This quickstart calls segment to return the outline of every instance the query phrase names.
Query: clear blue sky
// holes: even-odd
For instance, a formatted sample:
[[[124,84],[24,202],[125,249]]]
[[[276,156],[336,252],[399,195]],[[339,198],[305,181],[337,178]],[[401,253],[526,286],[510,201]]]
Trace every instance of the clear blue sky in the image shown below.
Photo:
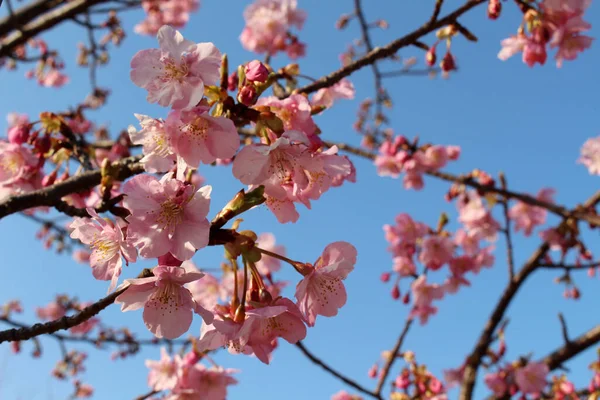
[[[518,57],[503,63],[496,58],[500,40],[516,31],[520,18],[512,2],[505,2],[505,11],[499,21],[488,21],[481,6],[460,20],[480,38],[474,45],[460,38],[452,45],[461,70],[448,80],[406,76],[385,81],[395,105],[390,117],[395,131],[436,143],[461,145],[463,152],[460,161],[449,167],[452,172],[465,172],[477,166],[494,174],[504,170],[511,188],[536,193],[543,185],[557,188],[557,202],[571,206],[598,190],[598,178],[589,176],[585,168],[575,163],[582,142],[600,133],[598,100],[600,53],[596,44],[575,62],[568,62],[559,70],[550,62],[545,67],[527,68]],[[428,179],[423,192],[406,192],[398,180],[378,178],[371,164],[357,159],[358,182],[330,190],[311,210],[302,209],[298,223],[282,225],[264,208],[244,214],[244,227],[260,232],[273,232],[292,258],[313,262],[329,242],[346,239],[357,247],[360,261],[346,282],[349,300],[337,318],[320,318],[305,340],[306,346],[337,369],[371,388],[375,385],[366,372],[383,350],[392,348],[409,309],[388,297],[389,285],[381,285],[378,275],[392,266],[381,226],[403,211],[428,224],[434,224],[443,209],[456,218],[455,208],[442,199],[447,185]],[[19,297],[28,311],[19,319],[33,323],[33,308],[50,302],[56,293],[71,293],[83,300],[95,300],[105,295],[107,284],[93,280],[88,267],[76,263],[69,257],[46,252],[34,237],[36,226],[17,214],[0,221],[3,264],[0,285],[0,302]],[[424,328],[415,324],[405,344],[440,377],[443,369],[458,366],[469,352],[508,277],[502,240],[498,241],[496,265],[473,279],[473,285],[439,304],[440,311]],[[599,323],[594,311],[600,299],[599,282],[580,273],[576,277],[584,296],[578,303],[562,299],[562,288],[551,281],[558,273],[543,271],[530,278],[509,310],[510,324],[507,331],[509,360],[531,351],[539,358],[562,343],[556,313],[564,312],[573,336]],[[253,358],[223,354],[216,357],[225,367],[241,368],[238,385],[231,388],[229,399],[326,399],[345,386],[313,365],[294,347],[282,342],[270,367]],[[34,116],[45,110],[60,111],[80,101],[90,89],[86,70],[75,66],[76,40],[85,41],[85,34],[79,27],[69,24],[43,36],[51,47],[59,47],[68,66],[71,82],[61,90],[41,88],[23,78],[24,66],[16,72],[1,71],[0,115],[15,111]],[[155,39],[129,33],[141,13],[123,14],[129,35],[120,48],[111,52],[111,63],[99,71],[99,85],[112,87],[107,107],[88,115],[95,121],[107,124],[113,133],[136,122],[133,112],[165,118],[167,110],[145,103],[145,93],[129,81],[129,60],[140,49],[156,47]],[[320,76],[339,67],[338,55],[359,34],[355,21],[342,33],[333,27],[340,14],[352,11],[352,1],[298,1],[309,16],[300,37],[308,43],[307,57],[301,60],[302,73]],[[43,338],[44,356],[36,361],[29,358],[30,345],[24,343],[22,355],[12,356],[8,344],[0,345],[0,399],[65,399],[72,386],[50,377],[50,370],[59,356],[55,342]],[[110,362],[108,351],[102,353],[84,345],[76,347],[89,352],[90,359],[82,379],[96,387],[96,399],[130,399],[147,391],[144,359],[158,359],[158,348],[145,349],[132,359]],[[230,57],[230,64],[238,64],[255,58],[241,48],[238,37],[243,25],[242,11],[247,2],[205,0],[182,33],[193,41],[212,41]],[[429,16],[433,1],[397,2],[374,0],[365,2],[369,20],[385,17],[391,26],[387,31],[373,31],[374,41],[381,45],[420,26]],[[359,138],[352,129],[358,102],[345,101],[316,119],[326,138],[358,144]],[[213,186],[212,215],[241,187],[228,168],[200,168]],[[102,321],[117,326],[128,325],[143,338],[150,335],[143,326],[140,312],[121,313],[116,306],[101,313]],[[592,377],[586,366],[594,359],[594,351],[571,362],[573,380],[581,387]],[[352,76],[358,100],[373,96],[372,76],[368,67]],[[218,267],[222,254],[220,247],[200,251],[193,260],[201,267]],[[528,240],[516,235],[516,260],[520,265],[539,242],[537,236]],[[593,3],[586,17],[589,22],[600,21],[600,7]],[[124,274],[131,277],[150,262],[131,265]],[[446,0],[442,14],[457,8],[463,1]],[[292,289],[299,278],[287,269],[281,275],[290,279]],[[401,55],[423,57],[420,50],[408,48]],[[482,398],[487,392],[480,381],[475,398]],[[591,235],[590,249],[597,252],[596,237]],[[190,332],[198,332],[200,322],[197,317]],[[286,59],[276,57],[275,66],[282,66]],[[595,26],[591,36],[599,36]]]

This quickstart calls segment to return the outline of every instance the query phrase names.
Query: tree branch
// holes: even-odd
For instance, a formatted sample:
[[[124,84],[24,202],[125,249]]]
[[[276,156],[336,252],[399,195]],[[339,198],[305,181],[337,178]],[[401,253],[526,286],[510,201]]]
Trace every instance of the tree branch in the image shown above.
[[[402,37],[391,42],[385,46],[376,48],[364,56],[338,70],[331,73],[319,79],[315,82],[300,88],[295,91],[299,93],[312,93],[322,88],[329,87],[358,70],[379,60],[392,56],[400,49],[414,44],[422,37],[430,33],[439,28],[455,22],[457,18],[471,9],[479,5],[487,2],[487,0],[470,0],[458,9],[433,23],[428,22],[416,30]]]
[[[57,331],[71,328],[87,320],[97,314],[115,301],[116,297],[123,293],[127,288],[127,286],[107,296],[72,316],[66,316],[59,319],[42,324],[38,323],[30,327],[0,331],[0,343],[26,340],[44,334],[51,334]]]
[[[36,13],[33,13],[35,20],[29,19],[23,19],[24,25],[17,30],[13,32],[0,42],[0,57],[8,56],[14,51],[17,46],[24,44],[30,39],[42,32],[50,29],[64,21],[72,19],[75,16],[84,12],[94,5],[111,1],[109,0],[73,0],[54,10],[45,10],[49,12],[43,14],[38,11],[42,8],[36,9]],[[2,27],[0,24],[0,36],[2,36]]]
[[[296,345],[305,356],[311,361],[315,364],[319,366],[332,375],[343,382],[364,394],[379,400],[384,400],[380,395],[369,390],[365,388],[353,380],[345,376],[338,372],[311,353],[303,344],[300,340]]]
[[[413,319],[407,319],[403,329],[400,334],[390,354],[389,358],[386,363],[382,369],[381,373],[375,392],[375,394],[381,397],[381,393],[386,380],[397,357],[403,343],[413,322]]]
[[[31,208],[42,206],[49,206],[64,205],[60,199],[66,195],[83,191],[92,188],[101,183],[101,171],[99,169],[91,171],[85,172],[58,183],[36,191],[10,196],[0,203],[0,219],[8,215]],[[114,163],[112,165],[118,172],[115,178],[121,182],[131,176],[144,172],[143,165],[138,162],[141,157],[130,157]]]
[[[571,340],[561,347],[546,356],[542,361],[547,364],[551,371],[562,366],[562,364],[592,346],[600,342],[600,325],[598,325],[574,339]]]
[[[506,196],[501,203],[503,208],[503,213],[505,222],[503,232],[505,236],[507,249],[506,251],[507,255],[507,261],[509,273],[509,278],[511,281],[514,277],[515,266],[514,265],[514,256],[512,239],[511,234],[511,220],[509,216],[508,199]],[[501,186],[503,190],[507,190],[507,186],[506,181],[504,174],[500,174],[500,178]]]

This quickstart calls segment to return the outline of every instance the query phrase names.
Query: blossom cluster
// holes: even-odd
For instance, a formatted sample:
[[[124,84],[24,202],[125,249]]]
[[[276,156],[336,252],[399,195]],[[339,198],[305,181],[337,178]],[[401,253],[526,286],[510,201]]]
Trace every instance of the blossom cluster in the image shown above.
[[[155,35],[163,25],[169,25],[177,28],[181,28],[185,26],[189,20],[189,14],[197,10],[200,4],[200,0],[143,0],[141,5],[146,14],[146,18],[134,27],[134,31],[139,34],[150,35]]]
[[[591,30],[591,24],[583,20],[583,16],[592,0],[545,0],[539,4],[539,9],[532,7],[527,9],[524,15],[522,24],[519,29],[517,34],[502,41],[502,48],[498,55],[501,60],[505,60],[518,53],[522,53],[523,62],[532,67],[537,63],[543,65],[548,57],[547,48],[557,48],[555,58],[557,66],[561,67],[565,60],[570,61],[576,59],[578,54],[589,48],[594,39],[581,33]]]

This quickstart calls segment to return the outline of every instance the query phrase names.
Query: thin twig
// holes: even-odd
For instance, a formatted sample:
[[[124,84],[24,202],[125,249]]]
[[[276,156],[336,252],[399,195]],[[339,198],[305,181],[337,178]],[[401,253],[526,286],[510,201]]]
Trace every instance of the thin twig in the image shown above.
[[[567,343],[546,356],[542,361],[547,364],[551,371],[561,367],[563,363],[569,360],[590,347],[600,342],[600,325],[598,325]]]
[[[300,341],[295,344],[305,356],[311,361],[315,364],[319,366],[332,375],[343,382],[364,394],[379,400],[384,400],[381,396],[365,388],[353,380],[343,375],[325,363],[314,355],[305,347],[301,341]]]
[[[428,22],[416,30],[382,47],[377,48],[360,58],[338,70],[335,71],[319,79],[315,82],[300,88],[295,91],[299,93],[312,93],[322,88],[329,87],[358,70],[366,66],[370,65],[374,62],[394,55],[400,49],[414,44],[421,38],[439,28],[455,22],[457,18],[473,8],[487,2],[487,0],[469,0],[464,5],[432,24]]]
[[[566,271],[571,270],[586,270],[590,268],[595,268],[600,267],[600,261],[595,262],[583,264],[564,264],[560,263],[556,264],[539,264],[539,268],[554,269],[562,269]]]
[[[439,16],[444,0],[436,0],[435,7],[434,5],[434,10],[429,20],[429,23],[432,24],[436,22]]]
[[[564,317],[562,313],[558,313],[558,317],[561,325],[561,331],[565,345],[568,345],[571,341],[569,338],[567,325]]]
[[[392,350],[386,363],[383,367],[380,376],[375,392],[374,393],[381,397],[381,393],[384,386],[387,378],[396,359],[403,343],[413,322],[413,319],[407,319],[403,329],[400,334]]]
[[[509,278],[511,281],[514,277],[515,266],[514,265],[514,255],[512,239],[511,234],[511,220],[509,214],[508,202],[508,198],[504,197],[501,203],[503,208],[503,213],[505,222],[503,232],[505,236],[507,249],[506,251],[507,255],[507,259],[509,274]],[[503,190],[507,190],[506,178],[501,172],[500,177],[501,186]]]
[[[145,400],[151,397],[156,394],[160,393],[160,391],[153,390],[145,394],[139,396],[134,399],[136,400]]]
[[[87,307],[78,313],[72,316],[66,316],[56,320],[43,324],[39,323],[27,328],[12,329],[0,331],[0,343],[27,340],[33,337],[45,334],[51,334],[57,331],[71,328],[89,319],[94,316],[114,302],[116,298],[128,288],[125,287],[109,295]]]

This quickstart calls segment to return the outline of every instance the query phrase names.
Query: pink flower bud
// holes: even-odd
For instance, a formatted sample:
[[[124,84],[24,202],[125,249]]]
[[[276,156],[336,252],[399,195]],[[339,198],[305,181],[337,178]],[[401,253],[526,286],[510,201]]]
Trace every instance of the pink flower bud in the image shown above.
[[[245,85],[239,92],[237,98],[239,102],[247,106],[251,106],[255,104],[257,97],[256,88],[252,85]]]
[[[20,145],[27,142],[29,138],[30,128],[29,124],[24,125],[17,125],[10,128],[8,132],[8,138],[9,142]]]
[[[390,280],[391,274],[389,272],[386,272],[382,273],[380,278],[382,282],[387,282]]]
[[[34,145],[34,146],[38,152],[42,154],[46,153],[50,150],[51,146],[51,141],[49,135],[46,135],[39,137],[35,140]]]
[[[496,20],[500,15],[502,7],[501,1],[499,0],[489,0],[487,11],[487,14],[489,19]]]
[[[245,70],[245,75],[247,80],[250,81],[263,83],[267,80],[269,73],[268,69],[258,60],[253,60],[246,65]]]
[[[391,295],[394,300],[395,300],[399,299],[401,295],[400,290],[398,286],[399,285],[394,285],[394,287],[392,289]]]
[[[42,178],[42,186],[45,187],[52,185],[55,181],[57,177],[57,170],[55,169],[50,173]]]
[[[452,54],[448,51],[445,55],[440,64],[440,68],[441,68],[443,72],[449,72],[453,70],[456,70],[456,65],[455,60]]]
[[[20,343],[20,341],[14,341],[12,342],[11,343],[11,348],[12,352],[16,354],[20,352],[21,348]]]
[[[376,377],[378,372],[378,368],[376,364],[374,364],[369,370],[368,372],[368,376],[371,378],[375,378]]]
[[[237,71],[235,71],[231,73],[228,78],[228,91],[235,91],[237,88],[239,80],[237,73]]]
[[[425,60],[427,65],[431,67],[431,66],[435,65],[437,59],[436,54],[436,48],[437,47],[434,46],[430,47],[425,56]]]

